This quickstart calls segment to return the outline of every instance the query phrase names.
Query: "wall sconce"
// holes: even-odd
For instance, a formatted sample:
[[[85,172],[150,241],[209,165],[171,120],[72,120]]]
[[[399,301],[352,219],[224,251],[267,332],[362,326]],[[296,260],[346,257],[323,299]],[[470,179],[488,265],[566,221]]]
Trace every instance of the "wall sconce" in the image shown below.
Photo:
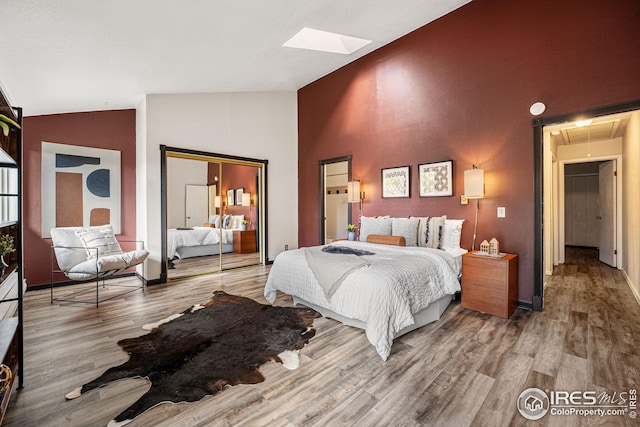
[[[252,224],[252,208],[253,202],[252,204],[251,194],[247,192],[244,192],[242,196],[242,206],[247,207],[247,205],[250,209],[250,217],[249,224]]]
[[[464,194],[467,199],[476,199],[476,208],[472,247],[473,251],[475,248],[475,244],[477,228],[479,205],[479,199],[484,198],[484,171],[473,165],[474,168],[464,171]]]
[[[347,189],[348,203],[359,203],[359,211],[358,222],[357,235],[356,239],[360,238],[359,237],[359,232],[361,224],[361,220],[363,208],[363,201],[365,194],[361,189],[361,180],[353,180],[348,182]]]
[[[361,191],[361,180],[353,180],[348,182],[347,189],[348,203],[360,203],[360,210],[362,210],[362,202],[364,198],[364,192]]]

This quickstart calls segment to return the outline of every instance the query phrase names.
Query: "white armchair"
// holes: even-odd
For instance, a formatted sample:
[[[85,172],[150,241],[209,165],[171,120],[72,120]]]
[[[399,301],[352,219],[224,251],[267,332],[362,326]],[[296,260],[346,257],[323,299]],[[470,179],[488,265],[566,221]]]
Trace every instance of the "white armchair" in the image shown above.
[[[64,301],[93,303],[95,301],[80,301],[74,297],[92,290],[86,289],[67,294],[62,298],[54,298],[54,273],[62,273],[72,281],[83,282],[96,280],[96,294],[95,303],[97,307],[100,302],[140,289],[144,290],[144,262],[150,253],[144,249],[144,242],[135,241],[137,249],[126,252],[122,250],[111,225],[92,227],[61,227],[51,229],[52,246],[51,259],[51,304],[55,301]],[[140,286],[122,285],[116,285],[129,289],[125,292],[102,299],[99,298],[100,280],[104,289],[106,279],[112,276],[138,264],[142,264],[143,272]]]

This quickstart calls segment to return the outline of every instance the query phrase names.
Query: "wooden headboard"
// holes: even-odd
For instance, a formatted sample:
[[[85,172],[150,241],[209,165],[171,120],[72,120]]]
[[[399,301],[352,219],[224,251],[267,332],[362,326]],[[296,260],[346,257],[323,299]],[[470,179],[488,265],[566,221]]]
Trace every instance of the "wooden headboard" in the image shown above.
[[[370,243],[382,244],[400,246],[406,246],[406,239],[402,236],[380,235],[371,234],[367,236],[367,242]]]

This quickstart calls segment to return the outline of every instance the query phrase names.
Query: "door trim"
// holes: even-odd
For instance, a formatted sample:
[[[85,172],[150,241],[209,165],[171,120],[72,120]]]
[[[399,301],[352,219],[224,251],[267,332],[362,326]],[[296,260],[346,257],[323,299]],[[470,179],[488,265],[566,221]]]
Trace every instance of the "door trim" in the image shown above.
[[[543,291],[545,275],[544,270],[543,223],[544,215],[543,199],[544,177],[544,155],[543,130],[544,126],[578,120],[584,117],[594,117],[632,111],[640,109],[640,100],[617,104],[549,117],[539,117],[532,120],[533,131],[534,173],[534,274],[532,305],[533,310],[541,311],[544,305],[543,296]]]
[[[260,188],[262,193],[259,199],[256,203],[256,215],[258,215],[258,209],[262,206],[262,227],[259,231],[259,241],[261,257],[261,262],[269,265],[268,252],[268,166],[269,161],[265,159],[254,159],[245,157],[221,154],[164,145],[160,145],[160,175],[161,180],[160,184],[161,222],[161,264],[160,283],[167,283],[168,279],[168,264],[166,255],[167,251],[167,157],[179,157],[197,160],[214,161],[219,161],[226,163],[258,167],[262,169],[263,184]]]
[[[319,209],[318,213],[319,221],[319,227],[318,244],[324,244],[325,234],[325,220],[324,216],[325,208],[325,188],[324,171],[327,164],[343,162],[348,162],[348,181],[351,181],[352,177],[352,155],[347,155],[345,156],[322,160],[318,160],[319,170],[319,188],[318,193],[319,197],[318,202]],[[349,219],[351,218],[351,204],[348,204],[348,210],[347,214]]]
[[[565,263],[565,232],[564,215],[565,189],[564,168],[568,164],[596,162],[612,160],[616,160],[616,171],[617,169],[615,202],[616,208],[615,224],[616,232],[616,247],[617,251],[616,260],[618,267],[622,265],[622,258],[623,248],[621,247],[622,237],[622,172],[623,168],[621,155],[611,155],[605,156],[558,161],[558,192],[559,196],[557,214],[559,230],[558,237],[559,244],[558,263]]]

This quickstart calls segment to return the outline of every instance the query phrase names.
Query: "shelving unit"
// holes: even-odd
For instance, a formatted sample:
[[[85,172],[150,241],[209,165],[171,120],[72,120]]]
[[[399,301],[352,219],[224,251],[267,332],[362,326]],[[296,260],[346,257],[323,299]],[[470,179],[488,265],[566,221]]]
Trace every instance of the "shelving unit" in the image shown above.
[[[13,391],[16,387],[23,388],[23,307],[24,281],[23,277],[22,212],[21,192],[22,186],[22,130],[11,126],[7,137],[0,131],[0,236],[7,235],[12,235],[15,251],[3,257],[7,267],[3,269],[0,264],[0,362],[10,368],[13,375],[11,382],[0,396],[0,423],[1,423]],[[0,113],[22,124],[22,109],[11,107],[4,96],[0,91]]]

